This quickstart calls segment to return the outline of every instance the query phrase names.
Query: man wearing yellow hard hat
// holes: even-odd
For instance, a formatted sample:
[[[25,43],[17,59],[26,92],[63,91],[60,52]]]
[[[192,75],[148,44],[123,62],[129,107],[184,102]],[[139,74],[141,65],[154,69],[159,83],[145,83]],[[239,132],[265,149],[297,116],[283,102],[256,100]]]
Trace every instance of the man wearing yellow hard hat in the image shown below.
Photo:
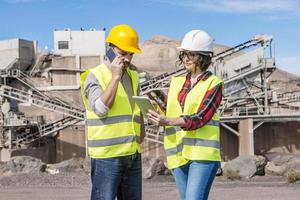
[[[91,200],[112,200],[116,198],[124,200],[141,200],[141,152],[140,145],[144,132],[142,119],[139,108],[133,101],[132,96],[138,95],[138,73],[132,68],[131,61],[134,53],[142,52],[138,45],[139,40],[136,32],[131,26],[124,24],[115,26],[111,29],[106,40],[107,46],[105,62],[98,66],[88,70],[81,75],[81,90],[83,102],[86,110],[87,140],[88,153],[91,158],[91,173],[92,185]]]

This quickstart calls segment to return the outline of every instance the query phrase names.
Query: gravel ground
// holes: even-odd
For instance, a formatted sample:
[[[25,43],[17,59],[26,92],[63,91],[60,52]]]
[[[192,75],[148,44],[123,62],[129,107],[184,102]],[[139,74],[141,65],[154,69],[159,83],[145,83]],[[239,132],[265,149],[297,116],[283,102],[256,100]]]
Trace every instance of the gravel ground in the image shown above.
[[[0,200],[41,200],[80,200],[89,199],[90,188],[91,186],[89,176],[86,172],[78,171],[80,172],[64,173],[60,173],[55,175],[51,175],[46,173],[37,173],[0,177]],[[263,177],[255,177],[249,181],[232,181],[226,180],[222,177],[217,177],[214,183],[209,200],[254,200],[252,199],[261,200],[300,200],[300,183],[291,184],[287,184],[281,177],[265,176]],[[143,200],[174,200],[179,199],[172,176],[159,176],[152,179],[143,181]]]

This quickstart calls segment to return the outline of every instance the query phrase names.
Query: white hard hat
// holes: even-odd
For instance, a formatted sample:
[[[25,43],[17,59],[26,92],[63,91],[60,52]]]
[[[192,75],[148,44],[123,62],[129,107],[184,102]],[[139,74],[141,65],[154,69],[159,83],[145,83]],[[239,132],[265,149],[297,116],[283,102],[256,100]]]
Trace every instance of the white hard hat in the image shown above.
[[[194,51],[209,52],[213,52],[213,43],[214,39],[206,32],[201,30],[192,30],[185,35],[183,39],[180,47],[178,47],[178,49],[183,50]]]

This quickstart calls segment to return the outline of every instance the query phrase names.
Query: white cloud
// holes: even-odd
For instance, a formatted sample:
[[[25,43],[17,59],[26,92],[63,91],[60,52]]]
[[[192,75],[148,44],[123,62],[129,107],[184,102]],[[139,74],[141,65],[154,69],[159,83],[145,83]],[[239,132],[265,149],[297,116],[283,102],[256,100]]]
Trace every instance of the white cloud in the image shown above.
[[[300,56],[292,56],[290,57],[277,57],[276,59],[276,63],[277,67],[284,70],[297,75],[300,76]]]
[[[192,9],[202,11],[228,13],[240,13],[244,14],[257,13],[261,14],[276,13],[299,13],[300,9],[300,2],[296,0],[188,0],[184,1],[178,0],[157,0],[160,2],[165,3],[169,3],[175,5],[192,8]]]

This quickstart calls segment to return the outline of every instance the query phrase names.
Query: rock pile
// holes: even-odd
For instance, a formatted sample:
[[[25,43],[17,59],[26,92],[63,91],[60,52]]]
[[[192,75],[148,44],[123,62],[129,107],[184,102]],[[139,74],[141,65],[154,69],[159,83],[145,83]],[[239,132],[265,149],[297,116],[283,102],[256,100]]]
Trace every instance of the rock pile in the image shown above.
[[[270,160],[267,164],[265,168],[266,174],[271,175],[282,176],[286,177],[287,181],[289,182],[293,182],[300,181],[300,155],[286,154],[281,154],[269,158]]]
[[[287,182],[300,182],[300,155],[286,154],[277,154],[272,156],[268,155],[266,157],[260,156],[240,156],[224,164],[218,171],[218,176],[222,176],[231,180],[248,180],[256,176],[280,176],[285,178]],[[90,171],[90,164],[89,159],[75,158],[54,164],[47,164],[38,159],[28,156],[17,156],[6,162],[0,162],[0,177],[6,177],[12,175],[18,175],[36,173],[41,173],[43,172],[50,175],[59,174],[77,173],[78,172],[88,174]],[[166,166],[164,158],[156,158],[144,157],[142,163],[143,178],[150,179],[159,175],[171,175],[171,171]]]
[[[256,175],[265,175],[264,168],[266,166],[267,162],[266,158],[262,156],[253,156],[243,155],[245,156],[240,156],[226,163],[222,170],[225,177],[229,179],[241,179],[245,178],[247,179],[251,178]]]
[[[44,163],[39,159],[28,156],[15,156],[17,157],[11,157],[13,158],[9,161],[7,162],[0,162],[0,176],[10,175],[12,174],[16,174],[31,173],[44,172],[46,168],[46,164]]]
[[[157,175],[169,175],[171,174],[170,170],[167,169],[166,164],[162,158],[153,158],[145,157],[147,158],[143,158],[142,167],[143,178],[148,179],[150,179]]]

